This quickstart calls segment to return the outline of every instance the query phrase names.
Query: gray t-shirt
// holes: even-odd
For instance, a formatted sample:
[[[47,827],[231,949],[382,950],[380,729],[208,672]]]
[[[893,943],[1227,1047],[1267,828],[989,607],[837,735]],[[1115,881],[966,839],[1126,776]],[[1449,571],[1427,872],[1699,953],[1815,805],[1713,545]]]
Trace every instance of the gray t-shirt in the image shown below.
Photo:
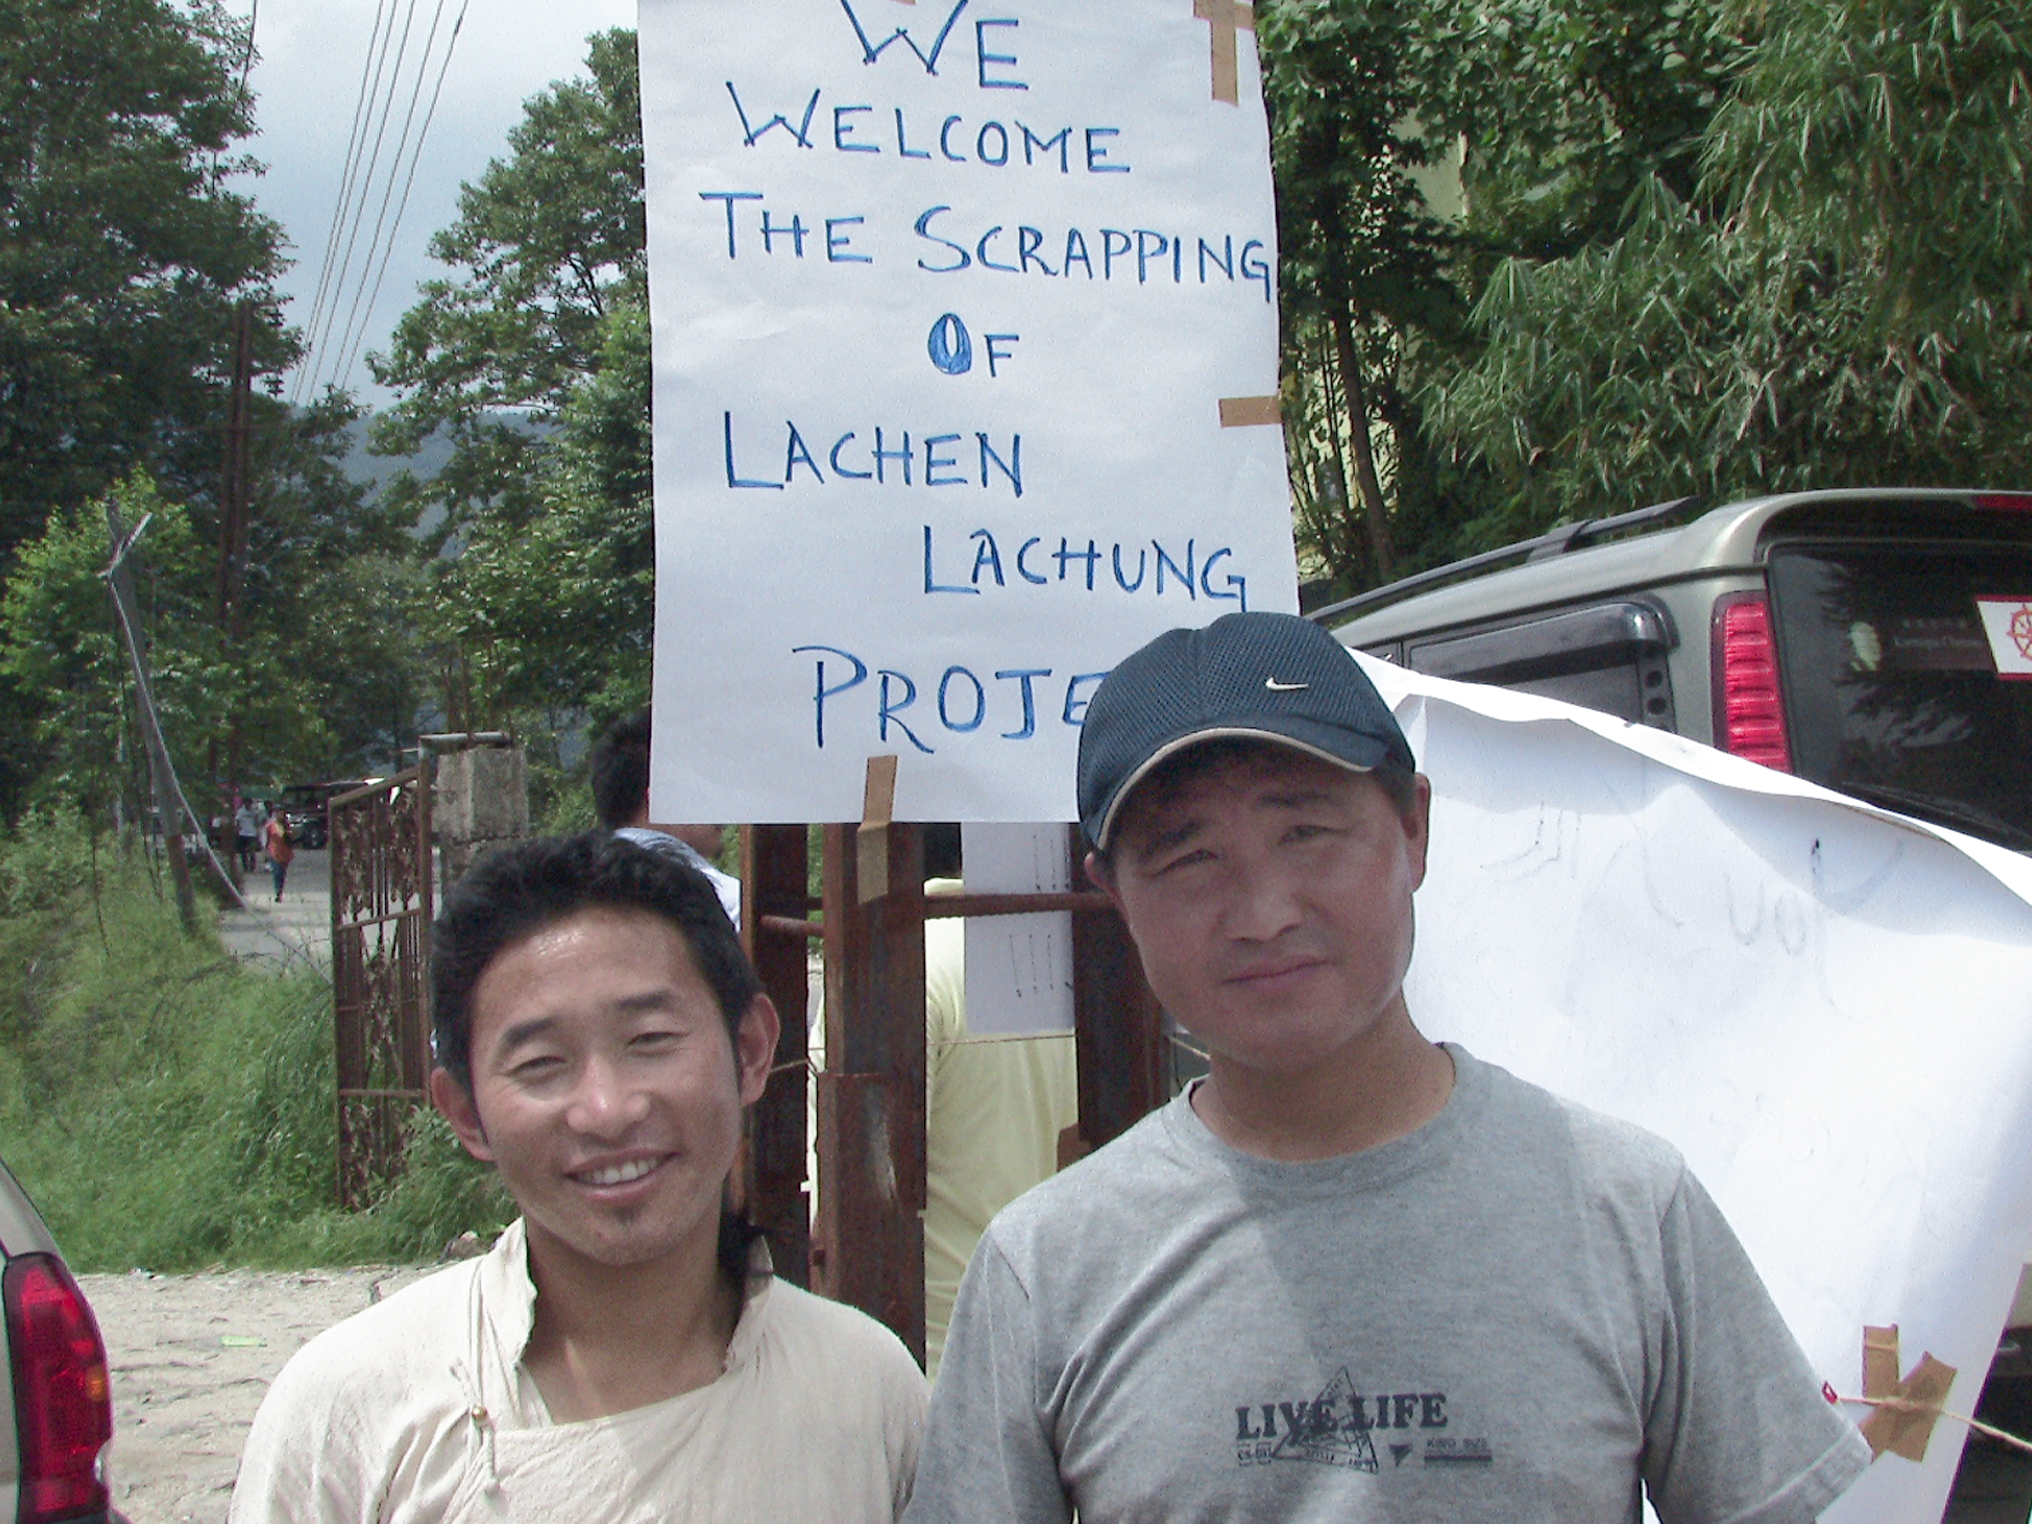
[[[1221,1144],[1181,1097],[1114,1143],[1010,1205],[983,1237],[959,1293],[908,1524],[1066,1520],[1075,1506],[1083,1524],[1246,1520],[1480,1524],[1632,1524],[1641,1517],[1640,1481],[1665,1524],[1804,1524],[1840,1493],[1870,1460],[1860,1434],[1834,1410],[1719,1211],[1668,1143],[1584,1109],[1451,1048],[1458,1080],[1444,1111],[1415,1133],[1369,1151],[1318,1163],[1274,1164]]]

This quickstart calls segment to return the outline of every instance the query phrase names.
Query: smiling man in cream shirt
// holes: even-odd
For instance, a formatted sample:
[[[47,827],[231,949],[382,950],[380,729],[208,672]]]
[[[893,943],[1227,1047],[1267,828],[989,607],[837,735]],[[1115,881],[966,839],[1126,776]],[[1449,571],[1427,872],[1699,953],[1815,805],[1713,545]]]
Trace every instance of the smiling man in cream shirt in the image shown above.
[[[486,1256],[431,1276],[317,1337],[288,1363],[263,1403],[244,1451],[231,1512],[233,1524],[278,1520],[548,1524],[768,1518],[891,1522],[908,1500],[923,1420],[925,1381],[902,1344],[872,1319],[773,1279],[761,1244],[727,1201],[745,1107],[760,1096],[777,1043],[777,1020],[709,884],[690,867],[624,841],[597,835],[514,847],[487,860],[454,890],[436,927],[433,1099],[472,1154],[494,1164],[523,1214]]]

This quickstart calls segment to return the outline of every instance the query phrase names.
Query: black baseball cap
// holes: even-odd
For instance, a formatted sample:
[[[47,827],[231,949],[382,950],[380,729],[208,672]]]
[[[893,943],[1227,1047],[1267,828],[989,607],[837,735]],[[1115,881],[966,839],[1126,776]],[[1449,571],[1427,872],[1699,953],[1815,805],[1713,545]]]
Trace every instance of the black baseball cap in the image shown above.
[[[1198,743],[1225,738],[1258,739],[1285,746],[1351,771],[1416,771],[1412,752],[1392,712],[1348,650],[1323,628],[1294,614],[1238,611],[1203,627],[1167,631],[1127,658],[1098,686],[1086,712],[1079,742],[1077,785],[1081,826],[1094,849],[1105,851],[1129,793],[1166,759]]]

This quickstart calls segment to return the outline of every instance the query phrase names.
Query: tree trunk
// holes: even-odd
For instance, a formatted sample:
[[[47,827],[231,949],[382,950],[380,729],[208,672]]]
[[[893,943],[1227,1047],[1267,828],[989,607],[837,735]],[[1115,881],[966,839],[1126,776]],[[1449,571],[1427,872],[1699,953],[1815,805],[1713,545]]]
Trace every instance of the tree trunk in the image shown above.
[[[1336,308],[1331,319],[1338,352],[1351,438],[1370,549],[1379,585],[1392,579],[1394,559],[1391,549],[1383,495],[1375,467],[1365,392],[1349,314],[1344,308]]]

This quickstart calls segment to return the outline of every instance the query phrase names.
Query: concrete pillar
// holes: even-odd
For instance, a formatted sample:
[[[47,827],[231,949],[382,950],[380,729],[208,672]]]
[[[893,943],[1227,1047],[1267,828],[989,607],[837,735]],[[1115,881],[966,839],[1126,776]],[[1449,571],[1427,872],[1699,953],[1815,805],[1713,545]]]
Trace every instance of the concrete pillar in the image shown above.
[[[482,746],[446,752],[436,759],[433,825],[438,854],[441,892],[448,889],[476,861],[495,848],[530,836],[526,754],[520,744],[511,746]]]

